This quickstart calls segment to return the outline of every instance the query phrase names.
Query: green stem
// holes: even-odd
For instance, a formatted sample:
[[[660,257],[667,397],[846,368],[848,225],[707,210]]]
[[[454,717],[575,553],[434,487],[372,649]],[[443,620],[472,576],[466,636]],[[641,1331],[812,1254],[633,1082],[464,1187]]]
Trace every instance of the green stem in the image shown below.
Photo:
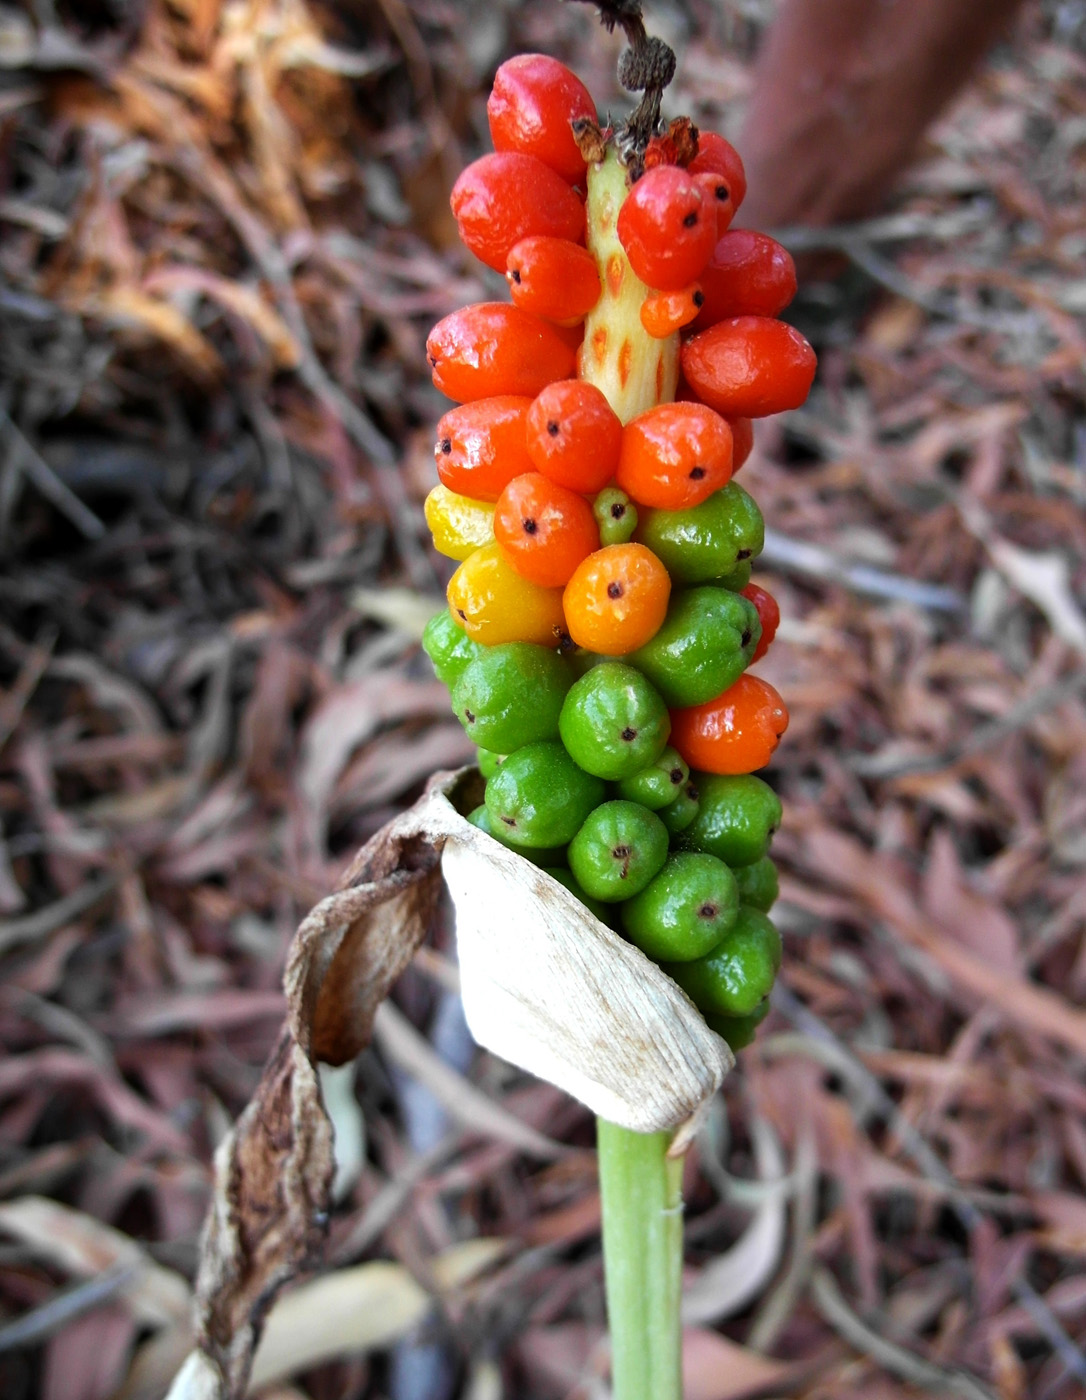
[[[641,1134],[600,1119],[596,1122],[603,1218],[603,1239],[607,1304],[612,1350],[612,1387],[614,1400],[682,1400],[680,1306],[683,1228],[681,1186],[682,1160],[667,1158],[671,1133]]]

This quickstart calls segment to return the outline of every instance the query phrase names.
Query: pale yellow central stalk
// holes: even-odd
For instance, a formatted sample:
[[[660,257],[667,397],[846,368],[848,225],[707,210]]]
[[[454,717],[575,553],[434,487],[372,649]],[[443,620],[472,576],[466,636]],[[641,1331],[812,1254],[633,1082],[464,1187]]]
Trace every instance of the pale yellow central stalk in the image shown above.
[[[628,192],[626,171],[612,148],[602,163],[588,166],[587,247],[596,259],[602,283],[601,297],[585,321],[585,335],[578,359],[578,376],[600,388],[623,423],[652,406],[674,400],[679,374],[679,333],[655,340],[645,331],[640,319],[640,309],[650,290],[633,272],[615,229],[619,210]]]

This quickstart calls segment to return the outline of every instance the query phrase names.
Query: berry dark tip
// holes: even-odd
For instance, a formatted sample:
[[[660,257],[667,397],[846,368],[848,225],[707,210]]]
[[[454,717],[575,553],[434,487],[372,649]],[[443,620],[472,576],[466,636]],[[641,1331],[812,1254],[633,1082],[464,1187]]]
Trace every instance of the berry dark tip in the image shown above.
[[[432,368],[436,368],[438,363],[437,357],[432,354],[428,356],[428,360]]]
[[[607,588],[607,596],[612,599],[617,599],[623,596],[624,591],[622,585],[616,582],[611,582]]]
[[[669,774],[669,780],[678,787],[683,781],[683,774],[682,769],[676,767],[671,770]]]
[[[623,844],[612,848],[612,856],[617,860],[624,860],[628,859],[631,853],[629,846]]]
[[[617,502],[610,507],[610,514],[613,519],[617,520],[621,520],[624,516],[626,512],[626,505]]]
[[[696,211],[692,211],[683,218],[683,227],[692,228],[698,224],[698,215]]]
[[[522,520],[522,525],[525,533],[531,536],[537,532],[538,528],[537,522],[532,518],[527,518]]]
[[[548,434],[553,437],[558,435],[560,431],[560,425],[557,421],[549,420],[546,425]]]
[[[693,293],[692,298],[693,303],[697,308],[701,308],[704,303],[704,293],[700,290],[698,290]]]
[[[745,648],[749,645],[752,637],[752,634],[748,628],[743,633],[741,637],[741,647]]]
[[[513,268],[515,269],[510,270],[509,275],[513,283],[519,285],[521,282],[521,275],[519,269]]]
[[[717,905],[707,902],[698,909],[698,916],[705,919],[711,919],[717,916],[718,910]]]
[[[750,558],[752,554],[752,550],[747,549],[737,551],[736,557],[737,561],[744,561]]]
[[[638,731],[628,726],[620,733],[622,740],[629,743],[636,739]]]
[[[689,471],[689,479],[696,481],[702,480],[705,476],[705,469],[700,466],[696,466]]]
[[[466,612],[462,609],[457,609],[457,614],[462,620],[466,621]]]
[[[441,440],[439,446],[442,453],[448,456],[452,451],[452,444],[450,438],[446,437]]]
[[[516,819],[503,815],[500,819],[506,825],[511,828],[516,828]]]
[[[726,185],[721,184],[715,187],[715,197],[722,202],[726,202],[730,197],[730,191]]]
[[[468,724],[474,724],[476,717],[473,712],[466,708],[464,712],[464,717]]]

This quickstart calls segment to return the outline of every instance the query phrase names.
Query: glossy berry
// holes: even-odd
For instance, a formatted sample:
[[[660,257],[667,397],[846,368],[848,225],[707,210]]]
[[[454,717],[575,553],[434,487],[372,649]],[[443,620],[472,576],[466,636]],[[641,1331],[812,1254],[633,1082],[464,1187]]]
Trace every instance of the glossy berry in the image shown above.
[[[485,649],[470,638],[448,609],[444,609],[427,622],[422,638],[422,646],[433,666],[438,679],[450,689],[463,672]]]
[[[427,354],[436,388],[460,404],[498,395],[535,395],[550,382],[569,378],[575,367],[575,350],[552,324],[506,303],[489,302],[471,305],[448,315],[433,328],[427,341]]]
[[[735,924],[740,902],[735,877],[729,868],[715,857],[700,853],[680,852],[669,857],[663,868],[647,885],[642,892],[622,907],[623,924],[631,940],[650,957],[659,962],[685,962],[703,957],[716,947]]]
[[[453,186],[450,203],[462,242],[485,264],[504,273],[511,250],[524,238],[541,235],[578,242],[584,238],[585,209],[566,181],[536,157],[517,152],[495,152],[473,162],[464,169]]]
[[[689,767],[671,746],[667,746],[653,763],[620,780],[617,785],[618,796],[626,800],[637,802],[654,812],[666,807],[677,799],[689,779]]]
[[[650,682],[636,669],[617,662],[608,662],[595,666],[573,684],[565,698],[559,719],[559,734],[567,750],[581,767],[602,779],[613,780],[629,777],[657,760],[667,744],[670,724],[665,704]]]
[[[512,753],[486,787],[486,807],[494,824],[516,845],[532,847],[555,847],[567,845],[589,814],[604,798],[605,789],[601,780],[586,773],[577,766],[560,743],[542,742],[527,745]]]
[[[718,236],[726,230],[745,197],[747,182],[742,161],[734,147],[722,137],[713,132],[700,132],[698,154],[687,169],[699,181],[712,199],[718,215]]]
[[[506,278],[514,304],[532,313],[550,320],[567,323],[583,319],[599,300],[601,287],[595,259],[584,247],[563,238],[539,236],[521,239],[510,251],[506,265]]]
[[[559,715],[573,676],[567,664],[554,650],[527,643],[511,643],[482,649],[482,654],[465,669],[452,688],[452,707],[472,742],[496,753],[509,753],[533,742],[559,738]]]
[[[797,330],[783,322],[760,316],[741,316],[720,322],[686,340],[681,351],[681,365],[686,381],[701,400],[726,416],[762,417],[802,406],[809,393],[816,369],[816,357],[810,345]]]
[[[761,911],[741,906],[732,928],[712,951],[695,961],[669,963],[665,969],[679,984],[703,1012],[733,1016],[750,1016],[770,991],[781,961],[780,933]]]
[[[475,549],[494,540],[494,508],[492,504],[455,493],[443,485],[438,485],[428,495],[424,503],[424,516],[433,538],[434,549],[447,557],[460,561],[465,560]]]
[[[737,681],[751,661],[761,632],[756,609],[746,598],[723,589],[703,586],[672,594],[666,618],[654,637],[643,647],[630,654],[627,661],[646,675],[670,707],[699,705],[719,695]]]
[[[793,259],[783,246],[765,234],[744,229],[727,231],[717,242],[712,256],[701,276],[703,302],[692,329],[699,331],[728,318],[749,315],[775,317],[790,303],[796,292],[796,277]]]
[[[707,1014],[705,1019],[710,1029],[722,1037],[733,1051],[737,1051],[750,1045],[755,1038],[757,1028],[767,1016],[770,1009],[769,999],[765,997],[751,1013],[742,1017],[727,1017],[711,1013]]]
[[[748,774],[762,768],[768,763],[788,725],[788,712],[779,693],[765,681],[748,674],[743,676],[721,695],[701,705],[672,711],[672,743],[692,768],[711,773],[733,775]]]
[[[549,56],[538,54],[523,54],[507,60],[497,71],[487,105],[491,138],[496,151],[519,151],[536,156],[571,184],[583,181],[586,165],[571,131],[571,121],[596,117],[595,105],[586,87],[567,67]]]
[[[668,854],[668,832],[657,816],[646,808],[634,802],[617,800],[604,803],[591,812],[570,843],[567,854],[571,869],[580,884],[595,898],[608,903],[623,901],[642,891],[664,865]]]
[[[671,834],[677,836],[688,829],[696,818],[700,808],[700,796],[698,784],[691,779],[683,787],[676,799],[657,812]]]
[[[742,590],[742,595],[752,603],[757,611],[761,626],[761,636],[751,659],[751,665],[763,657],[776,634],[780,621],[780,608],[773,596],[757,584],[749,583]]]
[[[498,753],[479,747],[476,752],[476,761],[483,778],[488,779],[493,776],[501,766],[507,756],[506,754]]]
[[[526,443],[527,414],[533,400],[525,396],[501,395],[463,404],[442,416],[437,425],[434,453],[439,481],[451,491],[479,501],[494,502],[511,479],[532,469]]]
[[[562,379],[543,388],[529,407],[526,422],[526,449],[535,469],[556,483],[586,495],[599,491],[611,480],[617,467],[622,438],[622,425],[602,392],[592,384],[574,379]]]
[[[557,646],[566,634],[561,591],[542,587],[519,576],[496,541],[477,550],[456,569],[448,588],[449,608],[472,639],[488,646],[512,642],[529,642],[544,646]]]
[[[642,544],[631,543],[606,546],[592,554],[577,568],[562,594],[567,629],[575,644],[607,656],[621,656],[642,646],[655,634],[665,617],[671,588],[668,573],[658,558]]]
[[[607,487],[595,497],[592,508],[599,530],[601,545],[621,544],[629,541],[637,527],[639,517],[636,507],[626,493],[615,487]]]
[[[655,293],[646,298],[642,304],[639,313],[641,323],[647,334],[657,339],[663,339],[695,321],[704,303],[704,296],[699,282],[694,282],[679,290]]]
[[[732,471],[733,477],[749,458],[754,444],[753,424],[751,419],[743,417],[729,419],[729,425],[732,429],[733,441],[733,454]]]
[[[621,206],[617,221],[617,234],[635,274],[653,290],[676,291],[697,280],[712,254],[717,235],[716,213],[702,189],[687,172],[676,166],[659,166],[648,171],[638,180]]]
[[[514,478],[499,497],[494,514],[494,534],[515,569],[521,576],[545,587],[564,587],[580,563],[599,547],[599,531],[592,509],[583,497],[534,471]]]
[[[697,815],[682,834],[679,844],[685,848],[700,850],[716,856],[734,869],[751,865],[764,857],[772,836],[780,825],[782,810],[780,799],[769,785],[754,775],[729,776],[698,774],[699,806]]]
[[[550,874],[565,858],[565,845],[535,848],[519,844],[510,837],[509,828],[499,821],[494,821],[484,802],[468,814],[467,819],[471,824],[509,850],[538,866],[546,868]]]
[[[696,506],[727,484],[732,471],[732,436],[730,427],[719,414],[699,403],[664,403],[642,412],[625,425],[615,482],[639,504],[666,510],[681,510]]]
[[[749,865],[738,867],[733,871],[738,886],[741,903],[768,913],[779,896],[779,880],[776,866],[767,856]]]
[[[745,569],[747,574],[737,586],[742,588],[749,580],[749,564],[761,551],[764,544],[764,522],[760,511],[750,495],[733,481],[699,505],[684,511],[646,510],[643,514],[635,536],[660,558],[676,586],[703,583],[727,578],[731,588],[731,577],[737,569]]]

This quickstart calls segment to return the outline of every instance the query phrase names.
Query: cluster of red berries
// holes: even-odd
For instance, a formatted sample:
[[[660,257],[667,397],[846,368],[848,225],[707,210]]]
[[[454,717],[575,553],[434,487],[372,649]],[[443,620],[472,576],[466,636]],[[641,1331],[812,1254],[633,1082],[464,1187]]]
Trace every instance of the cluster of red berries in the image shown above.
[[[451,203],[464,244],[487,265],[505,273],[512,301],[472,305],[441,320],[426,342],[435,385],[459,404],[438,423],[435,451],[439,483],[426,502],[436,548],[460,562],[448,590],[449,608],[428,627],[425,644],[489,775],[485,803],[471,818],[493,836],[546,866],[601,914],[619,904],[625,932],[673,974],[734,1044],[744,1040],[779,963],[779,939],[765,915],[777,889],[765,850],[780,813],[772,791],[752,774],[767,763],[788,721],[780,695],[745,669],[765,653],[780,617],[773,598],[748,578],[764,532],[758,507],[733,479],[752,448],[751,419],[799,406],[808,394],[816,362],[805,339],[777,317],[796,291],[793,260],[773,238],[728,228],[746,190],[742,163],[722,136],[692,133],[682,165],[665,134],[648,144],[631,187],[612,134],[598,130],[593,100],[576,76],[553,58],[528,54],[501,65],[487,106],[495,152],[472,163],[455,183]]]

